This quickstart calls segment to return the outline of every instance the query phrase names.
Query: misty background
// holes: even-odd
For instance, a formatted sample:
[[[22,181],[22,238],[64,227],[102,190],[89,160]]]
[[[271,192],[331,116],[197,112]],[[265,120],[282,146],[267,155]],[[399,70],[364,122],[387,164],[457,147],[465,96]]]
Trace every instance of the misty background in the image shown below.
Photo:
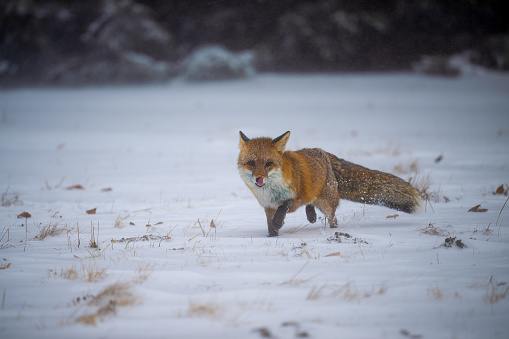
[[[163,82],[179,77],[192,81],[227,79],[248,77],[258,72],[351,72],[414,71],[451,76],[462,74],[461,64],[477,65],[490,69],[507,71],[509,67],[509,16],[502,1],[448,0],[429,0],[415,1],[393,0],[339,1],[329,0],[307,1],[300,0],[198,1],[121,0],[53,1],[3,0],[0,4],[0,87],[53,85],[60,86],[74,86],[104,84],[134,84]]]

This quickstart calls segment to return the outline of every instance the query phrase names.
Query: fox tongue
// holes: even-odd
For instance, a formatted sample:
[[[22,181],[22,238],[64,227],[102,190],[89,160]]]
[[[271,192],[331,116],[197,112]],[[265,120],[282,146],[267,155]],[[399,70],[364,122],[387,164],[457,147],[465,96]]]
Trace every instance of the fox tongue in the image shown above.
[[[260,187],[264,185],[264,183],[263,178],[260,177],[256,179],[256,184]]]

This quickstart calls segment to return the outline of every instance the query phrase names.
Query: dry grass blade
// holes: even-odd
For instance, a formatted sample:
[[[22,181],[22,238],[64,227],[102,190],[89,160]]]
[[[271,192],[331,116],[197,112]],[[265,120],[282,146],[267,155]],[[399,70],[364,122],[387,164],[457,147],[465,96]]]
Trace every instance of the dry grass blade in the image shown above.
[[[497,226],[500,218],[500,216],[501,214],[506,205],[509,200],[509,197],[508,197],[502,207],[497,218],[496,224]]]
[[[293,235],[297,233],[305,228],[311,224],[300,224],[300,225],[294,228],[291,228],[288,232]]]
[[[335,252],[333,253],[331,253],[324,256],[326,257],[337,256],[341,256],[341,252]]]
[[[97,234],[97,240],[96,242],[95,232],[95,228],[92,222],[91,223],[91,232],[90,247],[94,249],[97,249],[98,247],[98,240],[99,236]],[[99,223],[98,225],[98,233],[99,231]]]
[[[96,258],[102,256],[102,254],[114,243],[110,242],[103,250],[98,249],[97,247],[95,248],[92,247],[92,251],[91,252],[88,248],[86,249],[90,256],[89,258]]]
[[[203,234],[203,236],[205,236],[205,232],[203,228],[199,219],[198,217],[197,222]]]
[[[285,284],[292,285],[297,285],[309,281],[315,277],[315,276],[305,279],[296,279],[296,278],[304,269],[309,263],[309,261],[308,261],[288,280],[282,283],[281,285],[287,285]]]
[[[2,232],[2,235],[0,239],[0,242],[3,241],[3,240],[7,234],[7,241],[6,239],[7,243],[10,239],[10,227],[12,226],[8,226],[7,228],[6,226]]]
[[[325,284],[318,288],[315,285],[308,294],[306,298],[308,300],[318,300],[322,298],[323,294],[324,291],[327,285]]]

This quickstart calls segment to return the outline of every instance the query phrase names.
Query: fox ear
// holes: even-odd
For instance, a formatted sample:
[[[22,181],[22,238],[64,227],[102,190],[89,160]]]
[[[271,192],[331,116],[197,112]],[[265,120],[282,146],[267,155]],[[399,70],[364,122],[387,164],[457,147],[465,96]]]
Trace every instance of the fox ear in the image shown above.
[[[245,145],[246,143],[250,141],[250,139],[241,131],[239,131],[240,141],[239,146],[241,147]]]
[[[285,151],[286,145],[289,139],[290,133],[290,131],[287,131],[287,132],[278,137],[274,139],[273,138],[273,143],[276,150],[277,151],[281,153],[282,153]]]

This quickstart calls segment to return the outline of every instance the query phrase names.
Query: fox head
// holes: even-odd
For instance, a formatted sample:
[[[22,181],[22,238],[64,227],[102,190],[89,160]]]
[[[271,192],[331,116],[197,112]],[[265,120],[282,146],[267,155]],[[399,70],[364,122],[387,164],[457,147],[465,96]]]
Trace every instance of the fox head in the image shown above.
[[[239,172],[242,178],[251,189],[258,187],[263,187],[275,180],[280,181],[282,177],[281,168],[283,154],[290,135],[289,131],[274,139],[268,138],[260,138],[250,139],[241,131],[239,132],[240,140],[239,146],[240,150],[238,161],[238,166]]]

